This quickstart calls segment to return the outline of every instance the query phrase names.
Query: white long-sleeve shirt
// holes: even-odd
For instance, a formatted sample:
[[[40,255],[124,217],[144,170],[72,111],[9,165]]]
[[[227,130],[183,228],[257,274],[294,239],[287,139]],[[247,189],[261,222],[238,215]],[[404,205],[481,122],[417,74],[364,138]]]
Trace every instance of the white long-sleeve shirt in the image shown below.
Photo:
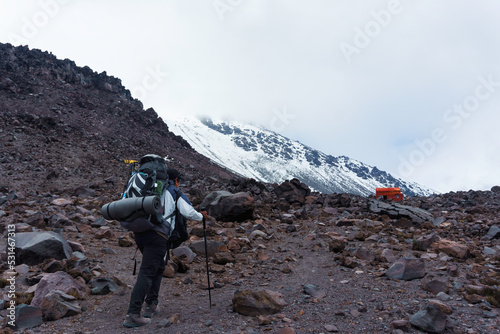
[[[163,192],[162,197],[161,197],[164,210],[164,216],[167,220],[164,224],[170,227],[170,231],[173,231],[175,224],[175,215],[172,215],[175,209],[175,201],[171,194],[168,190]],[[192,205],[185,200],[181,191],[177,190],[179,197],[177,201],[177,208],[184,217],[189,220],[202,221],[204,216],[199,212],[194,209]]]

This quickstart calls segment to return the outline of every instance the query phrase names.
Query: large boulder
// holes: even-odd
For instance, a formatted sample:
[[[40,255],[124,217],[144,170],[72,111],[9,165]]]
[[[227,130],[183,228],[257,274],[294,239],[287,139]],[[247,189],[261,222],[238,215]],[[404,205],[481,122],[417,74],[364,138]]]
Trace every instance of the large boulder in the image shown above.
[[[78,280],[75,279],[67,273],[62,271],[57,272],[44,276],[37,285],[35,290],[35,294],[33,299],[31,303],[32,306],[41,307],[42,302],[44,298],[47,294],[53,290],[58,290],[64,293],[75,297],[79,299],[83,299],[90,294],[90,289],[84,284]]]
[[[233,194],[226,192],[219,192],[211,192],[204,200],[200,206],[201,208],[206,210],[210,215],[221,221],[244,221],[253,217],[254,205],[254,200],[249,193],[243,192]]]
[[[59,260],[70,258],[72,251],[71,247],[69,244],[61,235],[54,232],[45,231],[43,232],[33,232],[17,233],[15,237],[16,245],[16,261],[19,265],[23,263],[30,265],[35,265],[43,262],[44,260],[52,258]]]
[[[403,257],[395,262],[388,270],[385,275],[389,278],[399,280],[411,280],[424,277],[425,275],[425,263],[423,259]]]
[[[309,187],[305,184],[300,182],[298,179],[295,178],[290,181],[286,180],[280,185],[274,189],[274,193],[276,194],[278,198],[282,198],[291,205],[296,204],[304,205],[306,197],[310,195],[311,191]]]
[[[53,290],[45,295],[40,304],[43,314],[43,319],[48,321],[57,320],[64,317],[72,316],[78,314],[82,312],[81,308],[78,302],[75,297],[64,293],[58,290]]]
[[[213,206],[218,204],[222,198],[229,197],[233,195],[231,192],[225,191],[213,191],[206,196],[200,205],[201,210],[205,210],[211,205]]]

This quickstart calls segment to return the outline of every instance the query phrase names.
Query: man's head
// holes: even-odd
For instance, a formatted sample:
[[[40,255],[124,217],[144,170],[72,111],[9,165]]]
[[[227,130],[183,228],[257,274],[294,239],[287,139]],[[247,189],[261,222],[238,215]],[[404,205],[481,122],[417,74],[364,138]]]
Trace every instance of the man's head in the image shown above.
[[[181,175],[183,175],[177,170],[172,168],[168,168],[170,169],[167,169],[167,173],[170,180],[172,180],[178,184],[179,183],[181,179]]]

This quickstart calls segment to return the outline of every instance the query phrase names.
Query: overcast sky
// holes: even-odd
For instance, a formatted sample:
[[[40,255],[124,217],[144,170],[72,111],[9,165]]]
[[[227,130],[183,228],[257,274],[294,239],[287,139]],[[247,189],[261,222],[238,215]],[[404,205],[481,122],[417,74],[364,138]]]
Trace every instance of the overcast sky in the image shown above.
[[[68,58],[83,66],[120,78],[125,86],[148,107],[152,107],[166,120],[170,114],[204,115],[258,124],[331,155],[344,155],[441,192],[464,190],[487,190],[500,183],[500,39],[500,1],[417,0],[313,0],[301,1],[279,0],[115,0],[0,0],[0,41],[51,52],[61,59]]]

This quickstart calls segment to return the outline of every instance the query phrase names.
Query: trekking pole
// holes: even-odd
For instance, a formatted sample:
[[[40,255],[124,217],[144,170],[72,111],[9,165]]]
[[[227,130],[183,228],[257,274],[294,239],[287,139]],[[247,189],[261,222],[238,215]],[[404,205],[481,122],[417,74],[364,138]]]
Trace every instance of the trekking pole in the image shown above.
[[[207,240],[206,233],[206,224],[205,217],[203,217],[203,229],[204,233],[205,249],[206,260],[207,276],[208,287],[209,297],[210,309],[212,304],[211,299],[211,291],[209,271],[208,252]]]

